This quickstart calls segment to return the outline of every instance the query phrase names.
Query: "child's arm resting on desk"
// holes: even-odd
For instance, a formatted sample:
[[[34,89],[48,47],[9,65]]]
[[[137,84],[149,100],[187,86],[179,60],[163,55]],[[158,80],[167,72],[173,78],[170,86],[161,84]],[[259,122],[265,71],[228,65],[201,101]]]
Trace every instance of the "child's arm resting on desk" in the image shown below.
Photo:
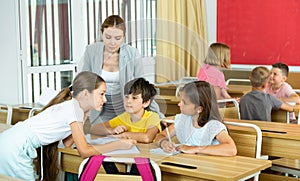
[[[294,107],[289,104],[288,104],[284,102],[283,101],[281,106],[280,109],[285,110],[289,112],[293,112],[294,110],[293,111]]]
[[[228,134],[225,130],[222,130],[216,137],[220,144],[216,145],[202,146],[194,146],[180,145],[175,149],[184,153],[188,153],[193,154],[198,153],[211,155],[226,156],[233,156],[237,154],[237,151],[236,146],[233,140]]]
[[[144,143],[152,143],[156,135],[159,131],[160,130],[156,127],[158,126],[153,126],[149,128],[148,128],[146,132],[124,132],[120,134],[114,135],[113,135],[114,137],[123,138],[128,138],[136,140],[137,142]]]
[[[291,96],[284,98],[280,98],[281,101],[287,102],[291,102],[300,103],[300,99],[297,93],[293,93],[291,94],[289,95]]]
[[[122,125],[120,125],[114,128],[111,128],[110,123],[109,125],[109,121],[103,123],[101,123],[91,126],[90,130],[90,134],[99,135],[103,135],[118,134],[122,133],[126,131],[127,131],[127,130],[126,126]]]
[[[136,145],[136,141],[131,139],[122,139],[105,144],[93,145],[88,145],[83,130],[83,124],[75,121],[70,124],[71,130],[72,132],[72,136],[76,146],[79,153],[82,158],[86,158],[91,156],[93,155],[97,155],[119,149],[130,149],[135,143]]]

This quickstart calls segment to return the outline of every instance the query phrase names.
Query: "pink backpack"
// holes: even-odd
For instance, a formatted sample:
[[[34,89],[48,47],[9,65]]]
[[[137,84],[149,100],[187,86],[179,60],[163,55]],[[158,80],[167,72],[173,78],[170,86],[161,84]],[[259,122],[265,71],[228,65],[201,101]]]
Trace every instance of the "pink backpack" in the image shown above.
[[[102,155],[96,155],[91,157],[90,157],[84,166],[80,176],[79,179],[81,181],[92,181],[94,180],[101,165],[106,156]],[[135,157],[134,159],[139,173],[143,180],[144,181],[155,181],[156,179],[156,177],[154,177],[154,173],[150,163],[149,160],[149,158]]]

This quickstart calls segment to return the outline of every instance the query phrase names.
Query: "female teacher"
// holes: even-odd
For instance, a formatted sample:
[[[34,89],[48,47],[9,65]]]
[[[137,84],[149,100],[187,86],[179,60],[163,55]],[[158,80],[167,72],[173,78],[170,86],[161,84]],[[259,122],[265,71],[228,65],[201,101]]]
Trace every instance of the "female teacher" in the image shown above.
[[[107,82],[107,91],[106,95],[107,101],[100,112],[91,110],[89,119],[92,125],[107,121],[124,112],[125,110],[123,104],[123,86],[129,81],[135,78],[143,76],[143,66],[141,56],[136,48],[124,43],[126,29],[124,20],[119,15],[111,15],[105,19],[101,26],[101,33],[102,41],[92,44],[87,46],[83,57],[83,61],[80,68],[80,71],[91,71],[100,75]],[[164,114],[160,113],[158,105],[153,100],[149,108],[153,111],[159,113],[161,118],[164,118]]]

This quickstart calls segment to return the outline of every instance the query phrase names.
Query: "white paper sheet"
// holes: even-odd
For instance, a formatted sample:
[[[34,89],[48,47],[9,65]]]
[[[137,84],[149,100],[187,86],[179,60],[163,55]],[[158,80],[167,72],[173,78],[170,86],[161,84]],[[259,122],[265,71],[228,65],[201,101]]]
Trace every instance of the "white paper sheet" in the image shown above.
[[[86,137],[88,143],[92,145],[95,144],[104,144],[114,141],[118,140],[120,138],[108,137],[104,137],[93,139],[91,139],[91,135],[89,134],[87,134]],[[121,149],[120,150],[116,150],[106,153],[102,154],[105,155],[109,155],[126,154],[140,154],[140,152],[137,146],[135,144],[134,146],[130,148],[132,149],[125,150]]]
[[[180,153],[180,151],[170,152],[171,153],[163,151],[163,149],[159,148],[154,148],[156,149],[151,149],[150,152],[151,153],[163,155],[170,156],[175,155]]]

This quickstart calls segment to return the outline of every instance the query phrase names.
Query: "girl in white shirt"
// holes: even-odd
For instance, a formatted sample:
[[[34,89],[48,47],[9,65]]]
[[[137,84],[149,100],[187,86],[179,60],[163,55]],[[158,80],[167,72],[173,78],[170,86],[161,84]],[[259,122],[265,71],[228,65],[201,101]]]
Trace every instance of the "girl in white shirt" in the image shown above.
[[[42,155],[43,165],[43,173],[39,173],[44,180],[55,180],[58,173],[57,164],[57,149],[58,141],[62,140],[66,147],[71,147],[74,142],[80,155],[83,159],[84,158],[118,149],[130,149],[137,141],[129,139],[123,139],[113,142],[101,145],[88,145],[83,130],[83,125],[90,110],[100,110],[103,105],[106,101],[105,97],[106,87],[105,81],[101,77],[94,73],[90,72],[81,72],[74,79],[72,86],[64,89],[47,105],[43,108],[42,112],[37,115],[17,124],[0,134],[0,145],[5,145],[0,150],[0,174],[6,175],[26,180],[36,180],[35,170],[40,170],[34,167],[33,160],[37,158],[39,152],[36,149],[41,147],[43,151]]]
[[[199,153],[213,155],[230,156],[234,156],[237,152],[235,144],[231,137],[229,136],[226,128],[221,119],[217,104],[215,92],[209,83],[202,81],[197,81],[186,84],[183,88],[181,94],[181,99],[178,105],[180,106],[181,114],[176,114],[174,123],[168,127],[170,137],[177,136],[178,141],[180,142],[180,146],[176,146],[167,139],[168,137],[166,129],[157,136],[156,143],[166,152],[170,152],[179,151],[185,153]]]

